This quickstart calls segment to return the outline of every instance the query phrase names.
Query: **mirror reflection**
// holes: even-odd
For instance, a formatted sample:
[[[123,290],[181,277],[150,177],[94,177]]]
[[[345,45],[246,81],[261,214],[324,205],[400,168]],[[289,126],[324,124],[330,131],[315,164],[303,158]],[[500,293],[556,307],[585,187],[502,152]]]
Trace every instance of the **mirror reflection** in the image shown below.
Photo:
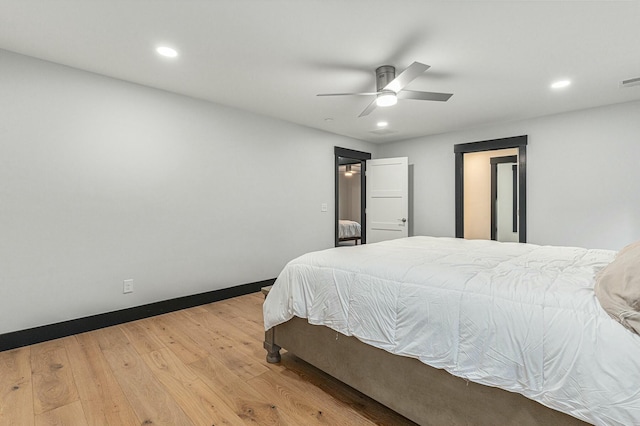
[[[338,212],[338,245],[357,245],[362,243],[361,238],[362,234],[361,225],[361,197],[362,165],[360,160],[343,157],[338,157],[338,204],[337,208]]]

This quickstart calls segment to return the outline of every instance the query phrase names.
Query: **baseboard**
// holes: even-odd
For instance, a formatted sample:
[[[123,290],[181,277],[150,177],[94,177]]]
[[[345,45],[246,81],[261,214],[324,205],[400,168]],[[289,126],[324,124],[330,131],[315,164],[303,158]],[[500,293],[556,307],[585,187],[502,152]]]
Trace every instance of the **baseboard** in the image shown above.
[[[8,350],[98,329],[150,317],[205,304],[260,291],[262,287],[273,285],[275,279],[261,281],[227,288],[153,303],[125,309],[28,329],[8,333],[0,335],[0,351]]]

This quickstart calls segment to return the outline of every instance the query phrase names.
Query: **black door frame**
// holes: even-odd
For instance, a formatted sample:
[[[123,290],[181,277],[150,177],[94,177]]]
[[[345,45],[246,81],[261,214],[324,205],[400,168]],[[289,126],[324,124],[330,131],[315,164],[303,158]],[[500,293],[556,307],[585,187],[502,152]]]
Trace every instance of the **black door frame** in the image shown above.
[[[339,168],[340,164],[339,159],[341,157],[355,160],[361,164],[361,243],[366,244],[366,216],[365,212],[366,206],[366,160],[371,159],[371,153],[363,152],[345,148],[334,146],[335,164],[334,176],[335,180],[335,246],[338,247],[339,232],[338,228],[339,218]]]
[[[465,153],[488,151],[511,148],[518,148],[518,191],[519,195],[518,199],[519,213],[519,242],[523,243],[527,242],[526,211],[526,165],[527,159],[526,152],[526,148],[528,141],[528,135],[522,135],[513,137],[458,144],[454,145],[455,161],[455,232],[456,238],[464,238],[464,161],[463,157]]]
[[[490,158],[491,170],[491,240],[497,240],[497,210],[496,206],[497,198],[497,165],[507,163],[506,164],[517,163],[517,156],[516,155],[495,157]],[[513,185],[513,204],[512,209],[513,213],[512,226],[512,231],[517,233],[517,213],[518,203],[517,174],[517,164],[512,165]]]

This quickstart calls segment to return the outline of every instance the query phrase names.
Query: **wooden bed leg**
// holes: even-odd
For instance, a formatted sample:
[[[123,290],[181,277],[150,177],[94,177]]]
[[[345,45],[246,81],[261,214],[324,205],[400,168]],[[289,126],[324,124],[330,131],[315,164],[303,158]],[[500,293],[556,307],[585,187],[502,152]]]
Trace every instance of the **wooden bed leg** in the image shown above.
[[[267,351],[266,359],[268,363],[279,363],[281,360],[280,349],[282,348],[274,343],[274,327],[265,332],[265,336],[264,347]]]

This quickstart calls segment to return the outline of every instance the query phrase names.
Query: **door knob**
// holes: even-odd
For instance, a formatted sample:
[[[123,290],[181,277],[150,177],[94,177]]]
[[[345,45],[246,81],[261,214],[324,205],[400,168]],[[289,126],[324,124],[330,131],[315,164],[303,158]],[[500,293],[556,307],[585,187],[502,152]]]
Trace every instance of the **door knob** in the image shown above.
[[[402,218],[397,220],[400,220],[404,223],[408,220],[405,218]]]

